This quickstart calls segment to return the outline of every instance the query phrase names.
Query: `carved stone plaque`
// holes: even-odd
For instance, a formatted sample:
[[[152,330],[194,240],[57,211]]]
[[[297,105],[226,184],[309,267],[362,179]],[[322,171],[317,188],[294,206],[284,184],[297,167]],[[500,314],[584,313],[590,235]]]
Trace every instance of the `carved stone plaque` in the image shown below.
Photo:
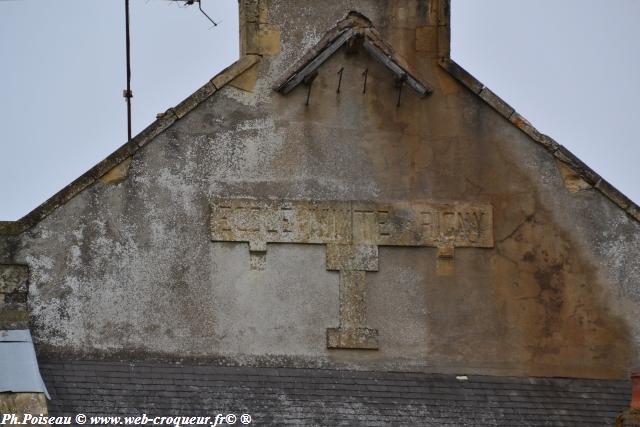
[[[248,242],[252,269],[263,269],[266,261],[267,243],[326,244],[326,269],[340,271],[340,327],[327,329],[327,347],[334,348],[378,349],[378,330],[366,328],[365,272],[378,271],[378,246],[422,246],[438,248],[438,274],[449,274],[453,272],[454,247],[493,248],[493,229],[492,208],[489,204],[456,202],[443,204],[426,202],[398,203],[329,202],[238,199],[217,199],[212,202],[210,228],[213,241]]]

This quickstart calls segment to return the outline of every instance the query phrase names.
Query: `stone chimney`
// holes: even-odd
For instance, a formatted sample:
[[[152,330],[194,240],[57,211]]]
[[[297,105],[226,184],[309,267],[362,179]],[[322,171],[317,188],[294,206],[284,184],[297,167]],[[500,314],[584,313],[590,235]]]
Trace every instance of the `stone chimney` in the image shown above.
[[[261,55],[274,55],[280,52],[280,29],[268,23],[268,0],[239,0],[239,18],[240,22],[239,26],[240,36],[240,56],[252,54]]]
[[[280,53],[286,38],[288,47],[294,50],[300,47],[293,39],[301,40],[321,34],[332,27],[350,11],[361,13],[369,18],[387,41],[394,45],[397,51],[411,61],[411,57],[425,58],[450,58],[450,0],[395,0],[391,2],[385,2],[378,0],[322,0],[239,0],[240,56],[251,54],[266,56],[272,56]]]
[[[27,293],[28,291],[28,268],[22,265],[0,264],[0,330],[9,330],[28,329]]]
[[[616,421],[616,427],[640,427],[640,370],[631,374],[632,392],[630,407],[620,415]]]
[[[27,305],[29,271],[26,265],[0,264],[0,357],[2,367],[7,372],[0,372],[0,414],[13,414],[20,418],[25,414],[38,415],[47,415],[46,391],[39,372],[36,356],[29,329],[29,316]]]

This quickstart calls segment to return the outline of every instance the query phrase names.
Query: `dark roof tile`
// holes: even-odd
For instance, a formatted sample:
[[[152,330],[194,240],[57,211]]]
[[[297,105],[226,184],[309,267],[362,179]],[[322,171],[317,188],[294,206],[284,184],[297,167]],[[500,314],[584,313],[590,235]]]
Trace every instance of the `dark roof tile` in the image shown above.
[[[90,415],[135,415],[142,414],[166,416],[178,413],[199,416],[220,413],[250,413],[257,424],[335,425],[386,425],[393,424],[477,426],[482,425],[517,425],[522,426],[545,425],[610,425],[628,403],[629,383],[625,381],[472,376],[466,381],[458,381],[454,375],[414,373],[350,371],[346,370],[234,367],[153,363],[128,363],[83,361],[62,363],[53,361],[41,363],[41,371],[53,398],[49,405],[51,415],[83,413]]]

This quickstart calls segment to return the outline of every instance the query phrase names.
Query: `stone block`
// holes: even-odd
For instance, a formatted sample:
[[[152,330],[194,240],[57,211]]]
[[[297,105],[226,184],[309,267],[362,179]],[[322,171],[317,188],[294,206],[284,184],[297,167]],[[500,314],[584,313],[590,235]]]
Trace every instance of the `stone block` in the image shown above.
[[[564,163],[571,164],[574,157],[572,153],[562,145],[558,145],[556,151],[554,152],[554,156]]]
[[[444,245],[438,247],[436,265],[436,274],[439,276],[450,276],[454,275],[455,271],[454,250],[455,252],[454,245]]]
[[[512,107],[487,87],[484,87],[479,94],[482,99],[486,102],[500,114],[507,119],[510,120],[511,116],[515,111]]]
[[[240,41],[241,45],[241,54],[246,55],[251,54],[258,55],[260,54],[259,43],[259,25],[257,22],[245,23],[241,29],[241,36]]]
[[[628,198],[604,179],[600,179],[595,186],[596,188],[613,202],[621,208],[626,210],[632,203]]]
[[[222,71],[211,80],[211,82],[215,88],[220,89],[239,75],[259,61],[261,57],[251,54],[249,55],[245,55],[233,64]]]
[[[449,74],[468,88],[473,92],[477,94],[481,92],[484,87],[484,85],[469,73],[466,70],[450,59],[444,58],[439,61],[440,66],[446,70]]]
[[[128,176],[129,168],[133,157],[129,157],[113,168],[100,178],[100,181],[104,184],[117,184],[125,180]]]
[[[257,21],[260,23],[264,23],[268,22],[268,1],[270,0],[259,0],[258,7],[258,12]]]
[[[431,0],[437,4],[438,10],[438,26],[450,26],[450,0]]]
[[[541,135],[540,139],[535,141],[537,142],[548,150],[553,153],[560,145],[552,138],[547,135]]]
[[[438,43],[438,47],[437,51],[439,57],[446,58],[450,57],[450,48],[451,36],[450,27],[446,26],[439,26],[437,34]]]
[[[268,0],[240,0],[239,5],[240,35],[240,45],[241,55],[251,54],[264,55],[274,55],[280,52],[280,32],[277,27],[268,24]]]
[[[4,235],[7,236],[17,235],[25,229],[20,221],[0,221],[0,236]]]
[[[257,271],[265,270],[267,259],[266,261],[267,256],[266,252],[250,251],[250,269]]]
[[[0,329],[10,330],[15,329],[28,329],[29,316],[26,308],[27,301],[29,275],[27,266],[19,265],[0,265]]]
[[[640,221],[640,207],[634,203],[631,203],[629,207],[627,208],[627,212],[630,216],[638,221]]]
[[[340,271],[340,327],[346,329],[352,329],[364,327],[366,324],[366,310],[365,271]]]
[[[493,247],[493,217],[491,204],[457,202],[443,203],[418,202],[410,203],[321,202],[294,200],[217,199],[211,204],[210,230],[213,241],[249,242],[251,251],[266,251],[266,243],[336,244],[362,246],[427,246],[438,247],[449,243],[456,247]],[[358,256],[372,256],[371,248]]]
[[[249,68],[232,80],[229,85],[242,90],[249,92],[253,92],[257,81],[259,68],[257,64],[255,64]]]
[[[275,55],[281,52],[281,33],[279,28],[273,25],[267,24],[259,24],[257,46],[258,50],[257,53],[261,55]]]
[[[427,2],[428,4],[428,9],[426,15],[426,21],[428,25],[438,26],[440,5],[438,0],[435,1],[431,0]]]
[[[239,16],[241,23],[251,23],[258,22],[260,14],[260,3],[263,3],[259,0],[239,0]]]
[[[4,304],[26,304],[28,288],[28,284],[29,274],[27,266],[19,265],[7,265],[0,265],[0,310]]]
[[[438,251],[437,254],[438,258],[445,259],[450,259],[454,258],[454,246],[452,245],[444,245],[438,247]]]
[[[523,132],[529,136],[536,141],[540,140],[543,135],[525,118],[521,115],[516,112],[511,116],[510,121]]]
[[[346,329],[338,328],[327,328],[327,348],[332,349],[353,349],[378,350],[378,330],[367,328]]]
[[[0,310],[0,330],[28,329],[28,324],[29,316],[27,310],[23,309],[8,308],[4,308]]]
[[[200,88],[194,93],[172,109],[172,110],[178,119],[183,117],[192,110],[198,105],[205,100],[215,93],[217,90],[216,86],[209,82]]]
[[[15,414],[20,418],[25,414],[37,416],[44,415],[48,415],[48,411],[46,398],[43,393],[0,393],[0,414]]]
[[[570,192],[574,193],[591,188],[593,187],[581,177],[575,170],[565,163],[559,160],[556,161],[560,172],[563,178],[565,186]]]
[[[436,52],[438,44],[438,28],[434,26],[422,26],[416,28],[415,33],[416,47],[416,51],[421,52]]]
[[[135,137],[134,136],[133,142],[140,148],[144,146],[153,140],[157,136],[163,132],[172,125],[176,121],[178,117],[173,111],[173,109],[169,109],[164,115],[155,121],[141,132]]]
[[[352,245],[328,244],[326,250],[326,266],[327,270],[335,270],[333,271],[347,270],[378,271],[378,247],[374,245]]]
[[[239,17],[241,24],[248,23],[257,23],[255,22],[263,23],[267,22],[268,14],[268,0],[239,0]]]
[[[565,147],[559,144],[554,154],[555,157],[566,164],[579,176],[589,184],[594,185],[600,180],[600,176],[596,173],[579,159]]]

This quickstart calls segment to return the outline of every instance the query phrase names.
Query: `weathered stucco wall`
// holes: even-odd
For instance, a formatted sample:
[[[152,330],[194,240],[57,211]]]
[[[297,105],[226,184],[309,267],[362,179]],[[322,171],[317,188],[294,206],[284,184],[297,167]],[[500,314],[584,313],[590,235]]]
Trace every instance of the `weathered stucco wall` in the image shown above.
[[[129,164],[85,190],[22,235],[18,244],[2,246],[5,259],[30,266],[30,304],[34,335],[42,352],[168,358],[199,357],[233,363],[375,368],[524,375],[622,377],[638,359],[640,336],[640,224],[595,190],[568,191],[555,158],[454,79],[437,64],[443,32],[433,23],[438,11],[426,1],[331,0],[327,1],[273,1],[264,5],[259,16],[259,50],[262,60],[134,154]],[[456,248],[452,275],[437,272],[437,248],[379,247],[379,271],[366,273],[367,326],[379,330],[379,350],[327,350],[326,328],[339,326],[339,273],[326,270],[324,245],[269,244],[264,270],[251,270],[247,243],[212,242],[209,226],[210,201],[222,197],[393,202],[412,201],[490,203],[493,207],[494,248]],[[363,51],[348,54],[343,47],[321,67],[306,107],[307,86],[302,85],[284,97],[271,89],[272,83],[350,9],[364,13],[421,78],[435,86],[435,94],[422,100],[405,87],[399,108],[392,74]],[[344,67],[340,94],[336,93],[339,69]],[[363,69],[368,69],[367,92],[363,95]]]

